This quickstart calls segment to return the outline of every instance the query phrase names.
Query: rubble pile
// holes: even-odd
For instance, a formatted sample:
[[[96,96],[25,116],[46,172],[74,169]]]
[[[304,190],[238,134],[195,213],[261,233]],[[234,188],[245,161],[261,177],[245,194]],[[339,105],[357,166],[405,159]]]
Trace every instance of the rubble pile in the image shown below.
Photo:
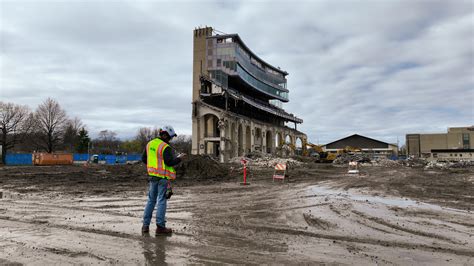
[[[474,162],[467,161],[449,162],[441,162],[431,161],[427,163],[424,168],[427,169],[443,169],[458,168],[462,168],[467,167],[474,166]]]
[[[271,155],[258,152],[253,152],[246,155],[248,156],[245,157],[235,157],[231,159],[230,158],[230,163],[236,163],[240,164],[242,159],[246,160],[247,161],[249,166],[266,167],[271,168],[269,167],[274,167],[275,165],[279,163],[283,163],[287,165],[288,167],[299,166],[305,163],[301,162],[292,158],[284,158],[276,157]]]
[[[347,164],[352,161],[354,161],[362,163],[366,163],[371,162],[370,156],[366,154],[357,154],[343,153],[345,154],[340,154],[333,162],[333,164],[339,165],[343,164]]]
[[[299,166],[303,164],[303,163],[292,158],[277,158],[267,157],[265,158],[258,158],[254,160],[252,160],[250,165],[261,167],[273,167],[277,164],[279,163],[283,163],[287,165],[287,167],[292,168],[290,167]]]
[[[399,161],[392,160],[387,158],[378,158],[376,159],[371,161],[372,166],[376,166],[391,167],[399,166],[400,165]]]
[[[213,158],[207,155],[188,155],[183,162],[176,167],[177,176],[181,178],[204,179],[223,179],[229,176],[229,170],[226,166],[221,164]]]
[[[420,167],[425,167],[427,163],[428,162],[424,159],[420,158],[409,158],[405,160],[401,160],[400,163],[405,166],[416,168]]]

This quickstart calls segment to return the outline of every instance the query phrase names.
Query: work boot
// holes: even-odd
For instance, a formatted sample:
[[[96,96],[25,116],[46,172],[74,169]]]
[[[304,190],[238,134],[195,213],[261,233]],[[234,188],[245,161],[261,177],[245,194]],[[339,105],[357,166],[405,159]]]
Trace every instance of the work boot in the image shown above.
[[[142,234],[148,234],[149,232],[149,226],[143,225],[141,230]]]
[[[167,235],[172,233],[172,229],[164,227],[157,225],[156,234],[157,235]]]

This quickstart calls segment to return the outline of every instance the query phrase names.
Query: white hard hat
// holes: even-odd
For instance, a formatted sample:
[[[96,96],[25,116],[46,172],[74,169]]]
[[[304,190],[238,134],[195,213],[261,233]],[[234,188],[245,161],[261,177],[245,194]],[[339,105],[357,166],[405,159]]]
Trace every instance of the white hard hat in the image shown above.
[[[166,125],[165,127],[164,125],[161,129],[161,131],[166,132],[167,132],[170,137],[172,138],[177,136],[177,133],[176,135],[175,131],[172,126]]]

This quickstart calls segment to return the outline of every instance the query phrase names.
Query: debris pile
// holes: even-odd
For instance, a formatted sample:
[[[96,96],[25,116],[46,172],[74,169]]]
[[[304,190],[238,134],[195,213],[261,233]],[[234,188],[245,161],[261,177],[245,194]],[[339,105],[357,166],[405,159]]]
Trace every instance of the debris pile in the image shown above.
[[[345,154],[340,154],[333,162],[333,164],[340,165],[348,164],[349,162],[354,161],[366,166],[374,166],[391,167],[395,167],[400,165],[401,164],[397,161],[393,160],[383,157],[377,158],[373,158],[372,155],[368,154],[358,153],[354,154],[348,153],[343,153]]]
[[[299,166],[303,164],[303,163],[294,159],[290,158],[275,158],[267,157],[265,158],[258,158],[254,160],[252,160],[250,165],[261,167],[274,167],[277,163],[282,163],[286,164],[289,168],[291,168],[295,166]]]
[[[229,176],[229,169],[225,165],[221,164],[213,158],[207,155],[188,155],[183,161],[183,162],[176,167],[176,170],[178,178],[201,179],[223,179]]]
[[[424,168],[427,169],[443,169],[458,168],[462,168],[467,167],[474,166],[474,162],[467,161],[449,162],[441,162],[431,161],[427,163]]]
[[[361,153],[354,154],[346,153],[342,153],[344,154],[340,154],[333,162],[333,164],[339,165],[343,164],[347,164],[352,161],[355,161],[361,163],[366,163],[371,162],[370,155],[365,154]]]
[[[395,167],[400,165],[401,164],[397,161],[386,158],[378,158],[376,159],[371,161],[372,166],[376,166],[391,167]]]
[[[285,164],[290,168],[295,166],[299,166],[305,163],[301,162],[292,158],[285,158],[275,157],[271,155],[258,152],[253,152],[246,155],[248,156],[245,157],[235,157],[231,159],[230,160],[231,163],[236,163],[240,164],[242,159],[245,159],[248,163],[249,166],[253,166],[269,168],[274,166],[279,163],[283,163]]]
[[[418,168],[425,167],[425,166],[427,163],[428,162],[424,159],[420,158],[409,158],[405,160],[401,160],[400,162],[402,165],[414,168]]]

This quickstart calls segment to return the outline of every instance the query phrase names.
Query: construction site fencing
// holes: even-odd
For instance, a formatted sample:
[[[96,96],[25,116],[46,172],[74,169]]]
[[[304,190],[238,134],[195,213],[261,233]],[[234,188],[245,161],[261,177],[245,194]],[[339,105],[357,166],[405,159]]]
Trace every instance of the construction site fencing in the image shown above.
[[[33,163],[32,154],[30,153],[28,154],[6,154],[5,163],[7,165],[32,165]]]
[[[90,155],[88,154],[82,154],[76,153],[74,154],[73,155],[73,160],[76,161],[88,161],[90,157]]]
[[[142,154],[115,155],[111,155],[99,154],[98,156],[98,160],[106,163],[111,165],[116,164],[126,164],[127,162],[140,161]],[[20,153],[18,154],[7,154],[5,164],[8,165],[33,165],[33,154],[29,153]],[[76,154],[72,154],[72,159],[74,162],[83,163],[89,161],[89,158],[92,158],[92,154],[74,153]]]

